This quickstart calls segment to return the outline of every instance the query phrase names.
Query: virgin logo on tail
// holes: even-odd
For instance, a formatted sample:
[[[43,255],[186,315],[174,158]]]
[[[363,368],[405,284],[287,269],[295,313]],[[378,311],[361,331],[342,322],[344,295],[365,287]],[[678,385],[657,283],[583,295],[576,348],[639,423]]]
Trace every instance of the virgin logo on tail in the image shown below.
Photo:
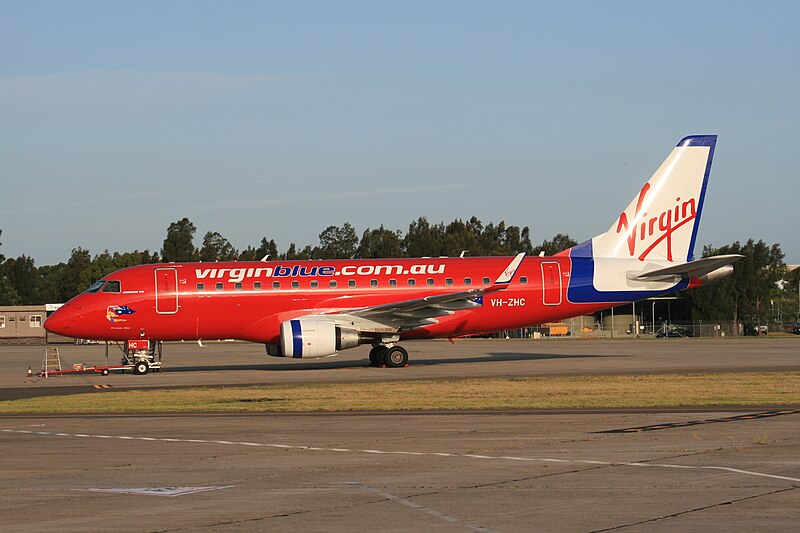
[[[638,241],[644,244],[649,241],[649,246],[637,257],[642,262],[662,241],[666,241],[667,255],[667,260],[672,262],[672,234],[681,227],[696,218],[696,201],[693,197],[683,202],[679,196],[675,200],[675,205],[665,210],[656,216],[649,217],[647,212],[642,213],[642,207],[651,185],[647,183],[642,188],[639,194],[633,217],[634,225],[629,224],[627,213],[622,211],[615,231],[619,234],[623,232],[627,235],[628,249],[631,257],[635,256]]]

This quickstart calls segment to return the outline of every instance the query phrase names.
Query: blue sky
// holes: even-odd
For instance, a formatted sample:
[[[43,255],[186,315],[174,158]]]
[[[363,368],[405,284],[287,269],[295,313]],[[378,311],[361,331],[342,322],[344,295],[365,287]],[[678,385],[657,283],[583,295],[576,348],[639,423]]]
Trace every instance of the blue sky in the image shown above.
[[[380,226],[403,230],[420,215],[434,222],[477,216],[483,221],[530,226],[534,243],[563,231],[581,241],[606,230],[680,138],[689,134],[717,133],[719,137],[698,243],[718,245],[752,237],[781,245],[788,263],[800,263],[797,162],[800,143],[800,31],[800,2],[771,2],[183,2],[0,1],[0,252],[9,258],[28,253],[41,265],[64,261],[75,246],[100,251],[159,250],[169,224],[186,216],[198,227],[197,245],[206,231],[218,231],[240,249],[267,236],[285,250],[291,242],[314,245],[325,226],[350,222],[359,231]]]

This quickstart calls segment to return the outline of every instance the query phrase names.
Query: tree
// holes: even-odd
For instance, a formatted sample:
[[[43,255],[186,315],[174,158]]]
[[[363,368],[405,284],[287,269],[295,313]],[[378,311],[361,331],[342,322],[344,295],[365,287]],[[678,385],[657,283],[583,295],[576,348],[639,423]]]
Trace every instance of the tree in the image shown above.
[[[171,224],[168,229],[166,238],[163,242],[163,247],[161,253],[164,262],[182,262],[195,260],[197,256],[197,251],[193,243],[193,237],[196,232],[196,228],[193,223],[185,218]]]
[[[268,242],[265,236],[261,241],[260,246],[256,248],[249,246],[239,254],[239,260],[246,261],[262,260],[266,256],[274,260],[278,258],[278,251],[276,242],[271,238]]]
[[[533,255],[539,255],[543,250],[546,256],[551,256],[579,244],[567,234],[563,234],[559,233],[554,236],[552,240],[544,240],[541,245],[535,247],[532,251]]]
[[[379,229],[370,230],[368,227],[364,232],[357,250],[355,256],[359,258],[384,258],[403,257],[402,243],[402,239],[400,231],[393,231],[385,229],[382,224]]]
[[[200,260],[209,262],[214,261],[228,261],[237,259],[238,253],[228,240],[223,237],[219,232],[207,232],[203,239],[203,245],[199,253]]]
[[[767,321],[771,308],[770,301],[780,293],[777,283],[785,274],[784,256],[778,243],[769,246],[760,240],[749,239],[744,246],[738,242],[718,248],[704,246],[703,257],[731,254],[740,254],[745,257],[735,263],[733,275],[725,279],[686,292],[693,320],[706,320],[760,322]]]
[[[479,242],[479,238],[481,234],[482,225],[477,218],[473,217],[466,224],[460,219],[455,219],[444,228],[442,243],[440,254],[448,256],[458,256],[463,252],[467,251],[475,255],[484,255]]]
[[[317,259],[347,259],[351,258],[355,255],[359,241],[358,237],[353,227],[349,223],[345,223],[342,227],[332,225],[326,228],[319,236],[320,244]]]
[[[16,259],[8,259],[3,265],[3,276],[14,290],[16,294],[16,298],[19,303],[25,305],[35,304],[35,292],[38,282],[39,275],[33,259],[25,255],[23,255]]]
[[[434,257],[442,255],[444,228],[443,224],[431,226],[425,217],[419,217],[417,220],[411,223],[403,241],[403,246],[405,250],[405,255],[409,257]]]
[[[61,301],[66,301],[85,289],[95,280],[91,276],[90,269],[92,264],[92,260],[89,251],[79,247],[72,250],[71,256],[67,263],[60,280],[60,288]]]
[[[148,250],[141,252],[137,250],[120,254],[119,252],[110,253],[107,249],[103,253],[99,254],[93,258],[89,266],[82,271],[80,275],[81,285],[88,286],[98,280],[103,278],[116,271],[127,267],[159,262],[159,258],[158,254],[150,254]]]
[[[76,294],[65,294],[62,288],[63,286],[62,281],[64,277],[67,265],[63,262],[53,266],[47,265],[38,268],[38,274],[39,280],[35,292],[34,303],[38,304],[49,303],[65,302]]]
[[[11,283],[4,275],[0,274],[0,305],[19,305],[21,302],[19,296]]]
[[[298,252],[295,243],[290,243],[290,245],[283,257],[284,260],[303,260],[310,259],[314,250],[308,245]]]
[[[5,272],[6,271],[5,258],[1,253],[0,255],[0,305],[17,305],[19,302],[19,296],[7,276]],[[0,230],[0,235],[2,234],[2,230]]]

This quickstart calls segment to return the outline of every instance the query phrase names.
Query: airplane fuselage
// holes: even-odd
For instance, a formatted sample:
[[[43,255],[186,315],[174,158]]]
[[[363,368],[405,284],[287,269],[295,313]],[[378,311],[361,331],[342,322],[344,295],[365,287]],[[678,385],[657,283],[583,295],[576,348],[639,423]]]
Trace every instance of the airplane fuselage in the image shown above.
[[[93,292],[85,292],[70,301],[58,313],[64,316],[63,321],[55,314],[48,322],[48,329],[74,337],[121,341],[139,337],[162,340],[237,339],[268,344],[279,343],[281,323],[306,315],[335,314],[344,311],[487,287],[509,262],[509,257],[346,260],[152,264],[127,268],[104,278],[108,282]],[[434,323],[400,331],[401,339],[463,336],[524,327],[593,312],[611,305],[608,301],[570,302],[569,292],[592,280],[573,277],[573,259],[567,256],[525,258],[507,288],[477,297],[478,306],[436,318]]]

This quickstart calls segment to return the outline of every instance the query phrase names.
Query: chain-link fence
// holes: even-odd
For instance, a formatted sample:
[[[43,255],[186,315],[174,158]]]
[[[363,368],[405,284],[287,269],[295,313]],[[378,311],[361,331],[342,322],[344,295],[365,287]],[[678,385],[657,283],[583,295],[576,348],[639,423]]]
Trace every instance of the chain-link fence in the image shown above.
[[[612,325],[582,317],[582,320],[572,319],[568,321],[521,328],[485,335],[491,338],[522,339],[559,338],[569,337],[574,338],[657,338],[700,338],[762,336],[778,333],[800,334],[800,323],[767,323],[680,321],[656,323],[638,322],[635,325],[628,315]]]

